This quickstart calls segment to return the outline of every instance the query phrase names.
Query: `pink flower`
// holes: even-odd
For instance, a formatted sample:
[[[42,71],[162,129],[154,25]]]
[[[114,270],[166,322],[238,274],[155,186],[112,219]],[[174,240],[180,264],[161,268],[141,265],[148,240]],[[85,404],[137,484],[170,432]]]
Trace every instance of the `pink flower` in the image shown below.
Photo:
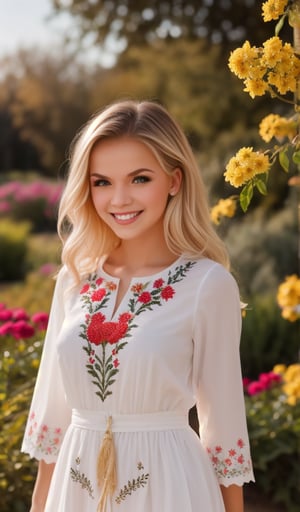
[[[251,381],[248,377],[244,377],[242,380],[244,389],[246,389],[251,382]]]
[[[226,458],[228,459],[225,459],[225,463],[227,466],[231,466],[232,464],[232,460],[230,458]]]
[[[256,381],[252,381],[247,388],[247,391],[250,396],[252,396],[260,393],[264,391],[265,390],[265,386],[260,382]]]
[[[234,457],[236,454],[236,450],[232,449],[229,450],[229,455],[230,457]]]
[[[6,322],[1,326],[0,327],[0,336],[4,336],[12,334],[13,332],[14,323],[10,321],[7,322]]]
[[[174,294],[175,294],[175,290],[170,286],[166,286],[166,287],[162,289],[161,293],[161,297],[166,301],[172,298],[173,298]]]
[[[153,284],[153,287],[156,288],[161,288],[164,284],[164,280],[162,278],[158,278],[160,279],[155,280]]]
[[[0,311],[0,321],[4,322],[12,319],[13,315],[13,312],[11,310],[7,309],[3,309],[1,310]]]
[[[48,324],[49,316],[47,313],[42,312],[38,312],[34,314],[33,314],[31,318],[32,322],[36,325],[39,330],[46,330]]]
[[[151,302],[152,298],[150,293],[148,292],[144,292],[138,297],[138,301],[144,304],[146,304],[150,302]]]
[[[222,447],[220,446],[216,446],[215,449],[216,453],[221,453],[222,451]]]
[[[243,455],[240,455],[237,459],[237,460],[239,464],[243,464],[244,463],[244,459]]]
[[[54,264],[50,263],[45,263],[47,264],[43,264],[39,269],[39,273],[44,276],[48,276],[54,273],[56,267]]]
[[[18,308],[20,309],[15,309],[13,312],[13,319],[16,320],[22,320],[26,321],[29,320],[29,316],[23,308]]]
[[[91,296],[91,300],[94,302],[100,302],[106,294],[106,290],[103,288],[99,288],[99,289],[93,292]]]
[[[113,360],[113,364],[116,369],[119,365],[120,364],[118,359],[117,358]]]
[[[282,379],[280,375],[271,371],[267,373],[261,373],[259,376],[259,382],[261,382],[265,389],[268,389],[273,386],[272,385],[281,381]]]
[[[239,448],[243,448],[245,445],[244,441],[242,441],[244,440],[240,438],[239,440],[238,438],[237,444]]]
[[[99,286],[102,284],[103,280],[102,276],[101,278],[100,276],[96,281],[96,285]]]
[[[12,327],[12,335],[17,339],[25,339],[30,338],[34,335],[35,331],[35,330],[32,325],[28,324],[26,321],[22,320],[15,322]]]

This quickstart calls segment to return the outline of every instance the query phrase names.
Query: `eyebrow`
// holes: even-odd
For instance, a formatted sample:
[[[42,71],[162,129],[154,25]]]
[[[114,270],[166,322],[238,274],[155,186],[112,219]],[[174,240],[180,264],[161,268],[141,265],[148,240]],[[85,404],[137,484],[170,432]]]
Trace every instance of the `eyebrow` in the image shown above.
[[[139,168],[129,173],[128,176],[133,177],[141,173],[145,172],[154,173],[154,171],[150,169],[146,168]],[[98,177],[104,179],[110,179],[110,178],[104,175],[97,172],[95,172],[90,174],[91,177]]]

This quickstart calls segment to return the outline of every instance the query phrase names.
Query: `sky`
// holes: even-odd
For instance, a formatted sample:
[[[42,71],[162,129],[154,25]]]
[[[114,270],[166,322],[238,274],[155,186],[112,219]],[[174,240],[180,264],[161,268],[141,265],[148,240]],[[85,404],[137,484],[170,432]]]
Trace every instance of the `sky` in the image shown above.
[[[0,0],[0,58],[5,55],[13,53],[20,48],[41,48],[50,49],[63,41],[64,35],[75,31],[75,25],[73,19],[68,14],[62,14],[51,17],[53,10],[51,0]],[[96,47],[88,46],[84,44],[82,54],[78,56],[78,60],[82,60],[87,64],[99,63],[105,67],[112,67],[115,63],[114,53],[108,46],[106,50]],[[113,40],[111,49],[114,50],[116,44]]]
[[[70,25],[70,21],[66,16],[47,21],[47,16],[52,13],[51,0],[0,0],[0,56],[12,52],[21,46],[31,47],[40,46],[50,46],[63,38],[63,30]]]

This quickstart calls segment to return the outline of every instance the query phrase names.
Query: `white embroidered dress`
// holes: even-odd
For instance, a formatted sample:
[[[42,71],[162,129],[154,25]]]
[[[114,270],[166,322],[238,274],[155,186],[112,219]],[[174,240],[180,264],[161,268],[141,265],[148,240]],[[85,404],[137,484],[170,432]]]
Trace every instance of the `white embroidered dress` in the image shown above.
[[[106,274],[101,268],[70,292],[70,279],[66,270],[61,270],[56,285],[42,359],[22,447],[30,456],[56,464],[47,501],[46,512],[96,512],[101,490],[97,485],[96,463],[108,416],[112,415],[112,427],[117,459],[117,490],[107,505],[108,512],[225,512],[218,483],[240,485],[253,479],[245,415],[239,355],[241,317],[239,293],[233,277],[220,265],[208,259],[201,259],[193,263],[181,256],[173,265],[156,275],[134,278],[117,311],[113,314],[119,280]],[[188,411],[197,402],[201,441],[188,424]]]

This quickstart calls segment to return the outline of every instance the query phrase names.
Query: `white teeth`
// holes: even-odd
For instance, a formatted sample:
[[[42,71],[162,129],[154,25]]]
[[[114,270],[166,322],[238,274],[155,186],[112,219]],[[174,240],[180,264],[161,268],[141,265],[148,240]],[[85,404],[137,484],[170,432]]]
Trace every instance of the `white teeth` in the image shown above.
[[[122,221],[122,220],[126,221],[124,220],[129,220],[137,216],[139,214],[137,213],[132,213],[128,214],[114,214],[114,217],[117,219]]]

